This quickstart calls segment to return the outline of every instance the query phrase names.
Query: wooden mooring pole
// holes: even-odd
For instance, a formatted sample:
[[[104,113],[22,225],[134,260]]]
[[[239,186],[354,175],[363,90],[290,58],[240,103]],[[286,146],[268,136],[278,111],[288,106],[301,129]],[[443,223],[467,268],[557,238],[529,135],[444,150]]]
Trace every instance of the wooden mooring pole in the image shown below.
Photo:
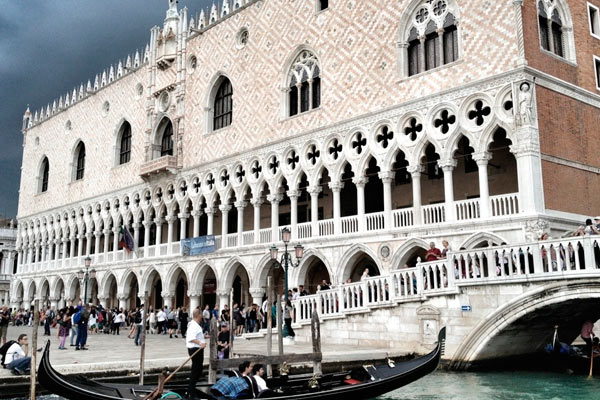
[[[139,384],[144,386],[144,371],[145,355],[146,333],[146,320],[148,316],[148,312],[149,308],[148,305],[148,294],[147,290],[144,294],[144,298],[142,318],[141,347],[140,358],[140,369]]]
[[[311,330],[312,342],[313,354],[321,354],[321,347],[320,324],[319,317],[317,311],[313,311],[311,322]],[[316,375],[322,375],[322,361],[319,357],[314,359],[313,364],[313,373]]]
[[[230,291],[229,302],[229,354],[229,358],[233,358],[233,344],[235,332],[234,333],[233,314],[233,289],[232,287]]]
[[[216,318],[211,318],[210,323],[210,331],[209,366],[208,383],[213,385],[216,381],[217,371],[217,366],[216,362],[218,358],[217,353],[217,333],[218,327]]]
[[[32,335],[32,339],[29,348],[31,352],[30,379],[30,400],[36,400],[36,381],[37,373],[36,375],[37,363],[37,345],[39,322],[40,315],[39,310],[39,300],[35,298],[34,304],[33,319],[34,317]]]
[[[275,297],[276,309],[276,318],[278,338],[278,352],[279,356],[283,356],[283,343],[282,320],[283,318],[281,304],[281,297],[277,293]]]

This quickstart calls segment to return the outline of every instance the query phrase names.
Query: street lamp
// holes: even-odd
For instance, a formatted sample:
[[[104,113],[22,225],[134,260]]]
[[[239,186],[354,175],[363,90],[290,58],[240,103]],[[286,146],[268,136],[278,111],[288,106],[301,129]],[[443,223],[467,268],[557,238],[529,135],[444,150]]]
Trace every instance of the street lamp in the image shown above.
[[[85,265],[85,271],[81,270],[78,273],[78,278],[81,283],[85,284],[84,293],[84,303],[83,301],[84,307],[87,303],[87,291],[88,283],[89,279],[94,279],[96,276],[96,270],[94,269],[89,270],[91,262],[91,258],[89,256],[84,259]]]
[[[278,248],[274,245],[270,248],[271,260],[275,263],[274,267],[277,268],[284,267],[284,296],[286,303],[288,300],[288,271],[289,267],[298,267],[303,256],[304,249],[302,245],[298,244],[294,247],[295,251],[296,262],[292,262],[292,257],[288,249],[288,245],[291,239],[291,232],[287,227],[282,229],[282,239],[284,243],[284,251],[279,262],[278,259]]]

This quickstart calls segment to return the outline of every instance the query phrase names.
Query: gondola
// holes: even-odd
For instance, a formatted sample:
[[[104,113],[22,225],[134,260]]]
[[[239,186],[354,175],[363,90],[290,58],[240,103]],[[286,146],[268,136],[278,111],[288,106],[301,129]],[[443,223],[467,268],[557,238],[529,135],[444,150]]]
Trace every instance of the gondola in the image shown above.
[[[417,380],[432,372],[437,368],[445,346],[445,327],[439,331],[437,347],[427,355],[412,360],[395,363],[391,360],[377,365],[365,365],[360,368],[321,375],[317,377],[310,375],[297,375],[281,376],[266,380],[271,389],[257,394],[249,393],[241,398],[259,398],[305,400],[369,399],[390,392]],[[156,387],[149,385],[143,386],[137,385],[101,383],[78,376],[65,376],[57,372],[49,362],[49,341],[45,348],[38,371],[38,380],[42,387],[54,394],[73,400],[95,400],[142,399]],[[208,384],[198,384],[196,397],[209,400],[220,400],[224,398],[215,395]],[[186,385],[170,385],[165,388],[165,393],[170,392],[170,398],[185,398]]]

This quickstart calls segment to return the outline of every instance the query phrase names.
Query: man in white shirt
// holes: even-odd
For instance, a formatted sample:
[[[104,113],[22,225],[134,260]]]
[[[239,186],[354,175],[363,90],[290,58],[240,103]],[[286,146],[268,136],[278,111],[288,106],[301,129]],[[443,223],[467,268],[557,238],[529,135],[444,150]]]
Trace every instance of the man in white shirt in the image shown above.
[[[265,372],[264,367],[262,364],[255,364],[252,369],[252,373],[253,377],[256,382],[258,387],[259,393],[263,391],[268,389],[268,387],[263,377]]]
[[[15,343],[8,349],[6,353],[4,362],[7,368],[17,375],[22,375],[30,371],[31,357],[27,357],[28,351],[28,338],[26,334],[21,334],[18,338],[17,343]],[[23,350],[22,346],[26,348]]]
[[[167,318],[167,316],[165,312],[161,309],[157,312],[158,333],[159,334],[166,334],[165,327],[165,322]]]
[[[204,359],[203,350],[206,346],[206,344],[203,331],[200,325],[202,318],[202,313],[197,307],[193,312],[192,320],[188,324],[186,335],[186,345],[189,355],[192,356],[192,363],[191,372],[188,389],[188,395],[190,398],[194,398],[196,384],[202,374],[203,363]]]

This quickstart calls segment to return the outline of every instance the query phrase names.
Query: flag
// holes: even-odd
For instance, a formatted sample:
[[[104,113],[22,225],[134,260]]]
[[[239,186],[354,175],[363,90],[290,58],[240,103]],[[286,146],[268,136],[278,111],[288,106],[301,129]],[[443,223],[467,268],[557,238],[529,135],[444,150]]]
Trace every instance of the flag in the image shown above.
[[[134,241],[129,231],[123,227],[121,227],[120,232],[121,237],[119,243],[119,248],[124,248],[129,252],[133,251],[135,246]]]

